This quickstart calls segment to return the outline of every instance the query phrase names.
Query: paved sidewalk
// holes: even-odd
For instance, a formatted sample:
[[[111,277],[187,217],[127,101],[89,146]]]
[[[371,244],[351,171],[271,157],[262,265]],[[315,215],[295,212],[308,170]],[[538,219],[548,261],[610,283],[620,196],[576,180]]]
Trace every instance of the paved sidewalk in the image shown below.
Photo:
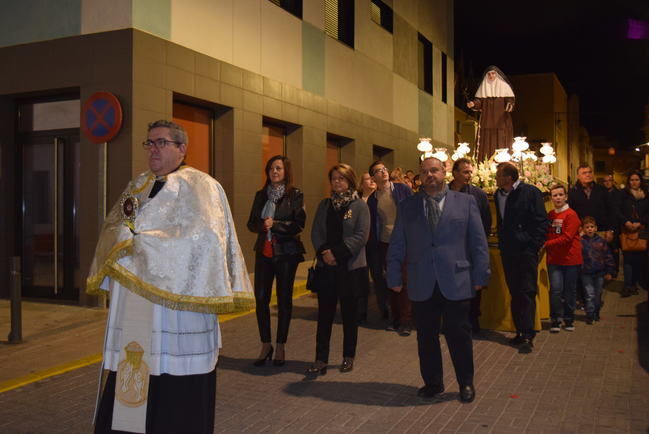
[[[101,354],[104,335],[107,310],[100,308],[92,308],[46,303],[22,302],[23,343],[15,345],[8,344],[7,339],[10,329],[9,300],[0,300],[0,372],[0,392],[13,381],[29,380],[29,376],[59,366],[68,366],[83,358],[91,358]]]
[[[535,352],[523,356],[506,344],[506,333],[488,332],[485,339],[475,341],[476,380],[477,398],[473,404],[460,404],[448,353],[444,347],[446,392],[436,401],[423,401],[414,395],[421,384],[418,369],[415,335],[405,337],[373,327],[362,327],[359,334],[358,353],[354,371],[344,374],[338,372],[342,347],[341,324],[334,324],[329,374],[312,381],[306,381],[303,372],[313,359],[315,343],[316,300],[310,295],[296,300],[287,350],[287,364],[282,368],[268,366],[257,369],[251,365],[260,348],[254,314],[234,319],[222,325],[224,347],[221,353],[218,372],[216,432],[505,432],[611,432],[646,433],[649,426],[649,317],[646,291],[624,300],[615,292],[606,292],[603,320],[591,326],[586,325],[580,312],[576,331],[552,335],[542,331],[535,341]],[[86,433],[92,431],[91,422],[99,366],[95,364],[0,394],[0,433],[47,432]],[[374,310],[370,318],[370,326],[379,320]],[[0,345],[0,358],[7,349]]]

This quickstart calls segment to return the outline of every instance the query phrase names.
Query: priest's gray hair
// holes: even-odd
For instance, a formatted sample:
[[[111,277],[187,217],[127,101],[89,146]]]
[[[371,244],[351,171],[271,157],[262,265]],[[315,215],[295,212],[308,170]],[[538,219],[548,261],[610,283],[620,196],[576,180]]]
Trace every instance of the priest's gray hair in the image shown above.
[[[179,144],[183,144],[188,145],[188,137],[187,133],[184,128],[180,125],[174,122],[166,120],[158,120],[148,124],[148,132],[155,128],[160,128],[162,127],[170,129],[170,134],[173,141]]]

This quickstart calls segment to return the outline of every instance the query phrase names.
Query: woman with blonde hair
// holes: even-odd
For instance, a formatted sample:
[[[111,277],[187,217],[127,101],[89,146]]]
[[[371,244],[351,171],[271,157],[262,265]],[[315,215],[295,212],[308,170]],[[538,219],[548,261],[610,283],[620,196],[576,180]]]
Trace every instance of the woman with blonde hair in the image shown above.
[[[312,227],[311,238],[317,257],[318,282],[317,286],[318,312],[315,361],[307,371],[310,375],[326,374],[329,355],[331,331],[338,301],[340,301],[343,325],[343,361],[340,367],[340,372],[348,372],[352,370],[356,351],[358,328],[358,310],[359,298],[367,287],[367,267],[365,248],[369,235],[370,225],[370,214],[366,203],[358,197],[356,190],[356,175],[349,165],[341,163],[331,168],[328,175],[331,186],[331,196],[322,200],[318,206]]]

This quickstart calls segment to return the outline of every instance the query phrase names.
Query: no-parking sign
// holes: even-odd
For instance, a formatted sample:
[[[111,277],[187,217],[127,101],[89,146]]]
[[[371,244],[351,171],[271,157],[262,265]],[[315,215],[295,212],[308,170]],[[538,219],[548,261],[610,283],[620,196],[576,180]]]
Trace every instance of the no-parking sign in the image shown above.
[[[81,117],[81,130],[88,139],[97,144],[107,142],[115,137],[121,128],[122,124],[122,111],[120,102],[114,95],[108,92],[96,92],[87,99],[82,108]]]

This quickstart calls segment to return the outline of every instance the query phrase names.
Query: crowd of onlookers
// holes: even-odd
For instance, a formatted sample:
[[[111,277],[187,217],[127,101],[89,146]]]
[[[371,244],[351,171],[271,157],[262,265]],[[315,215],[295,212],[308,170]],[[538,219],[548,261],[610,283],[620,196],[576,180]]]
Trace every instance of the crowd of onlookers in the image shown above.
[[[647,288],[647,229],[649,225],[649,193],[639,170],[630,173],[622,190],[616,187],[612,176],[607,176],[602,185],[594,182],[592,169],[585,163],[578,168],[578,181],[571,188],[558,184],[552,187],[550,193],[553,209],[547,213],[540,190],[519,180],[518,168],[512,163],[501,163],[496,174],[498,189],[495,195],[498,241],[507,285],[512,297],[511,307],[517,335],[509,341],[525,354],[532,351],[535,332],[536,295],[538,291],[537,270],[540,254],[546,251],[550,286],[551,333],[575,329],[575,312],[580,302],[585,310],[587,325],[600,320],[601,294],[605,282],[617,277],[621,255],[623,259],[624,282],[623,297],[637,294],[639,288]],[[342,373],[353,369],[358,325],[367,320],[369,287],[373,288],[384,328],[408,337],[413,329],[412,304],[408,294],[408,277],[405,265],[402,270],[403,289],[396,293],[386,283],[387,257],[400,203],[422,189],[421,175],[398,167],[391,170],[380,160],[374,162],[358,180],[351,166],[341,163],[331,168],[328,175],[332,193],[320,203],[313,221],[311,237],[319,266],[318,315],[315,362],[309,371],[316,374],[326,372],[332,324],[338,303],[341,307],[344,333]],[[256,243],[255,286],[258,322],[262,346],[256,365],[262,365],[275,354],[274,365],[283,365],[291,311],[292,290],[297,264],[304,260],[305,249],[299,237],[306,220],[302,192],[293,185],[290,160],[276,155],[266,165],[267,183],[256,195],[247,228],[259,235]],[[454,162],[448,189],[472,195],[477,207],[486,239],[492,232],[492,217],[486,193],[470,183],[473,170],[472,161],[463,158]],[[276,346],[271,345],[269,301],[274,279],[277,283],[278,319]],[[480,333],[480,290],[471,301],[469,322],[474,334]]]

